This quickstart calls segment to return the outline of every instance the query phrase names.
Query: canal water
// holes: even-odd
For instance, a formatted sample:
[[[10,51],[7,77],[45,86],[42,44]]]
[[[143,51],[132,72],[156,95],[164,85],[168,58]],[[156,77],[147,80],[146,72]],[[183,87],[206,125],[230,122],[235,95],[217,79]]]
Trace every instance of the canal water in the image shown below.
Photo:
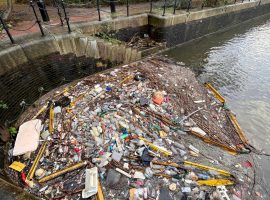
[[[180,62],[184,62],[187,66],[191,67],[198,77],[201,82],[211,82],[226,98],[228,106],[236,113],[238,120],[251,142],[256,148],[261,149],[270,154],[270,60],[270,21],[264,18],[244,24],[227,31],[195,41],[189,43],[166,52],[164,54]],[[268,191],[269,190],[270,180],[270,157],[264,156],[254,156],[257,169],[257,182],[262,181]]]

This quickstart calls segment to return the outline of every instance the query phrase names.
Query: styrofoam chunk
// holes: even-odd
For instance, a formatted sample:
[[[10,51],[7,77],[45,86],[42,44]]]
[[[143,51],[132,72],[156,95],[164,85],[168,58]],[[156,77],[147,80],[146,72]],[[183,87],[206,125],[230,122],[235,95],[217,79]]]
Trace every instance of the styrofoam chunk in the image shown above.
[[[82,192],[82,198],[88,198],[96,194],[98,190],[98,171],[97,167],[93,167],[95,168],[87,169],[86,170],[85,184],[85,188]]]

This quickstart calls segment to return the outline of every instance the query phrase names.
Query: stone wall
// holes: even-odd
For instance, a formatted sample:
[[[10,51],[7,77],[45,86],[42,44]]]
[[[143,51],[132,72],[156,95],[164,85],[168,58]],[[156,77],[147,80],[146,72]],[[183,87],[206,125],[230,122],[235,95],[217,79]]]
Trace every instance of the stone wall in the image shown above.
[[[221,7],[203,10],[179,15],[167,16],[159,16],[150,14],[149,16],[150,36],[158,41],[167,42],[168,47],[174,46],[203,36],[216,32],[251,19],[264,15],[269,14],[270,8],[270,0],[264,0],[258,1],[239,3],[234,5],[229,5]]]

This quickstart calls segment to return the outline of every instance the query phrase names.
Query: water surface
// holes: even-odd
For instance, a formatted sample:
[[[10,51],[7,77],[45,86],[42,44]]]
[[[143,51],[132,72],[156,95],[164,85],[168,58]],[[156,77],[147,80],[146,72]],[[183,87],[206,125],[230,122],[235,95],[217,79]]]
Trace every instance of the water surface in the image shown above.
[[[238,120],[253,145],[270,153],[270,61],[270,21],[264,18],[236,27],[231,30],[208,37],[165,52],[168,56],[184,63],[193,69],[201,82],[209,81],[225,96],[228,105],[237,115]],[[256,162],[258,162],[258,170],[261,174],[262,180],[269,189],[270,179],[270,163],[269,158],[262,156],[256,156]]]

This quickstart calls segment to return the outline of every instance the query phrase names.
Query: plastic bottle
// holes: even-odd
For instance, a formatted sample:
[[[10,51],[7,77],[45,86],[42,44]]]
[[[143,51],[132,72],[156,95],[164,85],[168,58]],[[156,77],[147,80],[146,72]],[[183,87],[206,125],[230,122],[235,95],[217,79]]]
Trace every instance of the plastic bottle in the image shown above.
[[[205,180],[211,179],[210,178],[210,176],[206,174],[198,174],[197,177],[198,175],[198,179]]]

